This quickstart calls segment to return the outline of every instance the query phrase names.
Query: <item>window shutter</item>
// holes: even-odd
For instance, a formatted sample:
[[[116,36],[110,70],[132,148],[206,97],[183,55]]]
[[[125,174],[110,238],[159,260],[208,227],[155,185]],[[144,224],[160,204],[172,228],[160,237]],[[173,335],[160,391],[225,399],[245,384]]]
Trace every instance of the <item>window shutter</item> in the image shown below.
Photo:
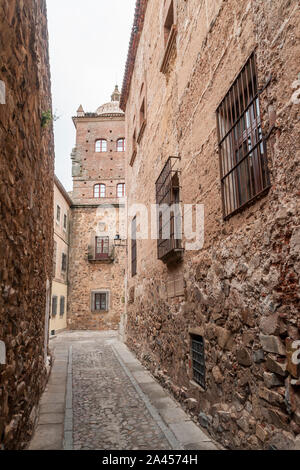
[[[65,312],[65,298],[63,295],[60,299],[60,316],[63,316]]]
[[[53,296],[52,301],[52,316],[56,316],[57,312],[57,296]]]

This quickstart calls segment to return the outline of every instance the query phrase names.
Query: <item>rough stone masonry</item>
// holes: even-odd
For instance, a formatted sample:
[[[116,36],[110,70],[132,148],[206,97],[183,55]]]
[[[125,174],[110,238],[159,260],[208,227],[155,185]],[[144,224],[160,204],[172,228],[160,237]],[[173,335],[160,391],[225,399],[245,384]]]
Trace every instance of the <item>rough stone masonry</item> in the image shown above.
[[[205,204],[205,242],[202,251],[185,251],[180,262],[171,266],[157,259],[157,240],[137,240],[137,275],[132,272],[130,251],[128,264],[127,321],[127,343],[155,375],[223,445],[233,449],[292,449],[300,434],[300,384],[299,367],[291,360],[300,334],[299,296],[300,244],[299,202],[299,72],[299,2],[295,0],[168,1],[144,0],[138,1],[120,105],[126,112],[126,132],[128,143],[128,154],[126,172],[129,206],[136,202],[146,204],[155,203],[155,183],[170,155],[180,157],[179,170],[180,202]],[[270,183],[265,192],[227,219],[223,219],[220,177],[220,167],[216,111],[253,52],[256,60],[262,132],[265,137]],[[200,336],[204,342],[206,380],[204,388],[195,383],[192,366],[191,335]],[[228,97],[234,107],[233,91]]]
[[[46,382],[46,365],[48,332],[46,319],[49,315],[50,290],[52,271],[52,241],[54,151],[51,115],[50,76],[48,54],[48,40],[45,0],[0,0],[0,80],[5,84],[5,104],[0,104],[0,289],[0,339],[6,345],[6,365],[0,365],[0,449],[24,449],[34,426],[38,402]]]

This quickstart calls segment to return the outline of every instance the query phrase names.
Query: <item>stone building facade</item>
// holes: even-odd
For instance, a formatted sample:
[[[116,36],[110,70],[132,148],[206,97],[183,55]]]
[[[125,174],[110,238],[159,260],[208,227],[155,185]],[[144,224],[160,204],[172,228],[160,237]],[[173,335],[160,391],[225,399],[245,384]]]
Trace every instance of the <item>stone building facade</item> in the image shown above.
[[[201,242],[204,227],[203,249],[193,250],[187,248],[188,239],[166,241],[161,233],[158,240],[144,239],[131,240],[127,268],[128,286],[126,298],[126,341],[152,373],[185,404],[204,427],[225,446],[233,449],[292,448],[300,432],[300,376],[296,358],[300,335],[299,293],[300,243],[299,214],[299,116],[300,91],[299,62],[299,2],[295,0],[238,0],[164,0],[138,0],[121,98],[121,107],[126,113],[126,176],[128,207],[137,203],[144,204],[150,212],[150,205],[160,202],[204,205],[204,224],[197,224],[196,233]],[[144,221],[138,213],[130,232],[139,234]],[[158,226],[162,230],[162,219],[158,218]]]
[[[125,190],[125,117],[119,106],[120,94],[116,86],[110,102],[99,107],[95,113],[85,113],[81,105],[73,119],[76,129],[76,147],[72,152],[73,170],[72,214],[70,228],[69,289],[68,327],[72,329],[117,329],[124,306],[124,301],[126,244],[124,240]]]
[[[72,201],[59,179],[55,175],[54,182],[54,216],[53,220],[54,226],[54,239],[53,262],[52,298],[51,304],[50,335],[52,336],[67,328],[67,310],[68,288],[68,271],[69,249],[69,225]]]
[[[46,364],[48,340],[48,324],[51,295],[53,237],[53,194],[54,150],[51,117],[51,103],[46,4],[44,0],[21,2],[17,0],[0,0],[0,79],[2,94],[0,100],[0,240],[0,339],[5,345],[5,364],[0,365],[0,449],[12,450],[24,448],[34,425],[38,403],[46,382],[47,374]]]

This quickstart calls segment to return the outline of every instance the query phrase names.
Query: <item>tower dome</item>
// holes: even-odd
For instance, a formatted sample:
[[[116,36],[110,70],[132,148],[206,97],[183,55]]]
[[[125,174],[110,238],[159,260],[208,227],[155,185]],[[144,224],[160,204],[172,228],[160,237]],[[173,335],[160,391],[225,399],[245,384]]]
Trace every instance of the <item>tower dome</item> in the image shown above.
[[[118,85],[116,85],[113,93],[111,96],[111,102],[106,103],[102,105],[97,109],[96,114],[99,115],[106,115],[115,114],[124,115],[124,112],[120,109],[119,104],[120,106],[120,99],[121,93],[119,92]]]

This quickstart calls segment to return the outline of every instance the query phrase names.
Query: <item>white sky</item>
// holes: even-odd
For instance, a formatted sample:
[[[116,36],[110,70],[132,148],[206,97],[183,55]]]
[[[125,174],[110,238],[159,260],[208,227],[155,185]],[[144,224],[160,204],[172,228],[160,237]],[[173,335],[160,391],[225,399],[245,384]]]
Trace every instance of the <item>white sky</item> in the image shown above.
[[[75,130],[71,117],[75,115],[80,103],[85,111],[94,112],[100,105],[109,101],[116,82],[121,90],[134,14],[136,0],[47,0],[49,37],[53,103],[53,112],[60,117],[54,124],[55,132],[55,145],[56,157],[55,172],[68,191],[72,190],[71,163],[70,155],[75,143]]]

